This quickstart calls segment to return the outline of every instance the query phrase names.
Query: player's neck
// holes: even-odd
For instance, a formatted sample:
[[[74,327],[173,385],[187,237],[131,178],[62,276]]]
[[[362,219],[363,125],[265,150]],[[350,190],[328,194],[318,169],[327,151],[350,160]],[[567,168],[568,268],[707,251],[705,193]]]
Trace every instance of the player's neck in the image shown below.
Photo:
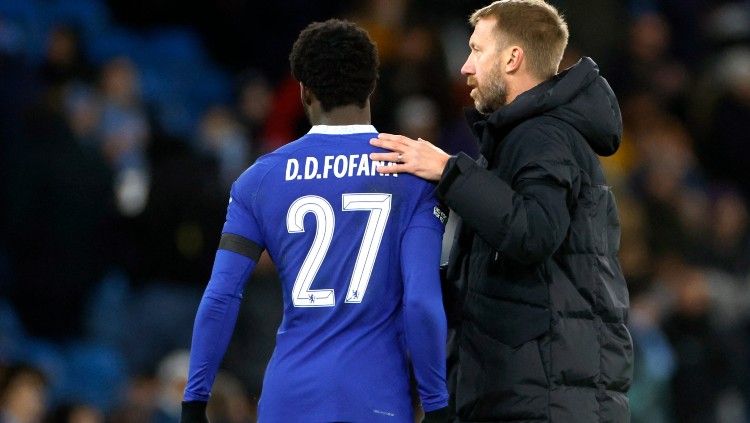
[[[348,105],[334,108],[329,111],[320,113],[317,117],[317,119],[312,119],[312,125],[346,125],[371,124],[371,119],[370,106],[369,101],[361,108],[356,105]]]

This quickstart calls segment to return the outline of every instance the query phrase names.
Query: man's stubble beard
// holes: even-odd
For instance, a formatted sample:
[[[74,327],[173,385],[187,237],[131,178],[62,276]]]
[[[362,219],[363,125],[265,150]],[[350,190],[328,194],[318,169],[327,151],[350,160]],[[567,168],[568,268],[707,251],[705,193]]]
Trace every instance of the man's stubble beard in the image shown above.
[[[507,96],[507,87],[501,76],[500,70],[496,67],[488,74],[486,85],[482,86],[476,85],[477,93],[475,100],[475,106],[478,111],[484,114],[490,114],[506,104]]]

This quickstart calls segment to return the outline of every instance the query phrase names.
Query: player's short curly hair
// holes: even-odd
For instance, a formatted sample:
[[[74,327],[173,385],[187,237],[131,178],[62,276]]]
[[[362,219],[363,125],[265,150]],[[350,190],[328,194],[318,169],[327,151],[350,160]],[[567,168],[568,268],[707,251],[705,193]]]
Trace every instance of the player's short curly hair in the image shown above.
[[[368,98],[373,91],[378,77],[378,59],[377,48],[365,30],[351,22],[335,19],[322,22],[314,22],[306,27],[295,42],[289,57],[292,74],[297,80],[312,91],[320,102],[324,111],[329,111],[336,107],[354,104],[360,107],[364,107]]]

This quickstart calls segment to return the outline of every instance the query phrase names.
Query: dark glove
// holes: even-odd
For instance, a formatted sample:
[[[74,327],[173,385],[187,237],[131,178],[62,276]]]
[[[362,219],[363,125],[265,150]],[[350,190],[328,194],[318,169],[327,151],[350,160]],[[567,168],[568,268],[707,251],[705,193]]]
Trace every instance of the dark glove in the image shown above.
[[[425,416],[422,423],[450,423],[454,421],[453,416],[448,406],[428,412],[425,412]]]
[[[180,423],[209,423],[206,415],[206,410],[207,402],[203,401],[184,401],[182,404],[182,409],[181,414]]]

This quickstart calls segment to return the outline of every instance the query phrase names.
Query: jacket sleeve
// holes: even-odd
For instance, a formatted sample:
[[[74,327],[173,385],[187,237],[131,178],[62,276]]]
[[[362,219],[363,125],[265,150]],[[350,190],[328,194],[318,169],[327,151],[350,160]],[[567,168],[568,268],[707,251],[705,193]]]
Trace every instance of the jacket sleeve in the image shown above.
[[[404,282],[403,306],[405,336],[423,408],[427,413],[448,406],[448,395],[446,381],[446,347],[447,327],[445,314],[443,308],[439,272],[439,263],[443,225],[435,214],[437,204],[431,194],[431,199],[422,203],[403,236],[401,247],[401,271]]]
[[[525,142],[528,147],[518,148],[508,160],[512,160],[512,186],[490,170],[484,169],[463,153],[449,160],[437,189],[439,195],[446,204],[460,216],[466,224],[498,252],[522,264],[531,264],[540,262],[551,256],[559,247],[566,236],[570,222],[570,215],[567,202],[576,178],[571,153],[562,143],[546,142],[538,131],[526,134],[519,142]]]

